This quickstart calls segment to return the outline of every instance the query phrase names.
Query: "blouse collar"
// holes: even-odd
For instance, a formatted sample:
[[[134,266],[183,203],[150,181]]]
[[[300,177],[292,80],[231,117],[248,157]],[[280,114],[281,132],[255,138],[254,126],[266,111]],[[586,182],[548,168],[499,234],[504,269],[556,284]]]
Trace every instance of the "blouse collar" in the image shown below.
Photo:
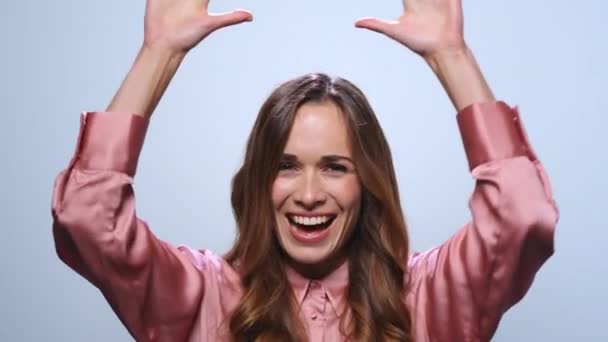
[[[311,279],[304,276],[291,267],[286,265],[286,270],[287,276],[295,295],[298,305],[300,307],[310,292],[318,288],[327,295],[330,302],[337,315],[341,315],[344,311],[346,299],[346,293],[349,281],[348,261],[344,261],[341,265],[322,279]]]

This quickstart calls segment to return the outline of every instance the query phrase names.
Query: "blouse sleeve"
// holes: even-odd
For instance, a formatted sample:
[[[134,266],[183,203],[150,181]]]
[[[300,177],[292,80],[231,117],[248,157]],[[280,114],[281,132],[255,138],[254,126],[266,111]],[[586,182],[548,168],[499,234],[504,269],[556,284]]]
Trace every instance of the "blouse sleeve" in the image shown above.
[[[410,284],[413,295],[413,315],[421,321],[417,329],[426,330],[430,341],[489,341],[495,332],[501,317],[509,308],[521,300],[530,287],[537,271],[554,252],[554,231],[559,216],[546,173],[530,146],[517,110],[509,107],[503,102],[473,104],[462,110],[457,117],[470,169],[476,185],[468,203],[473,219],[441,246],[414,256],[410,260]]]
[[[199,308],[203,293],[203,277],[193,262],[194,256],[185,248],[176,248],[156,238],[143,220],[136,216],[133,180],[140,151],[143,146],[148,120],[128,113],[83,113],[76,151],[67,169],[61,172],[56,178],[52,201],[53,229],[56,251],[60,259],[73,269],[99,288],[119,318],[137,341],[178,341],[186,339]]]

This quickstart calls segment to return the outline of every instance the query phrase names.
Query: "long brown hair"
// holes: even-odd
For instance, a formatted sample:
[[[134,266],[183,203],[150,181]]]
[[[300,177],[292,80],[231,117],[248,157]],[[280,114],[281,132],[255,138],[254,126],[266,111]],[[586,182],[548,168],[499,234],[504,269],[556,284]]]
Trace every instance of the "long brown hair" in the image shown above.
[[[408,248],[407,230],[401,207],[390,149],[374,113],[363,93],[349,81],[317,73],[303,76],[287,82],[277,88],[262,105],[248,141],[243,165],[234,177],[231,201],[238,228],[236,243],[225,258],[237,268],[242,276],[243,297],[230,318],[229,327],[234,341],[301,341],[307,339],[299,318],[297,305],[285,272],[285,259],[275,234],[275,219],[271,199],[272,185],[278,171],[279,162],[298,108],[306,102],[333,101],[345,115],[353,151],[353,158],[362,187],[361,207],[352,237],[346,242],[349,264],[348,302],[351,314],[342,316],[341,329],[344,334],[355,341],[411,341],[411,318],[403,301],[405,297]]]

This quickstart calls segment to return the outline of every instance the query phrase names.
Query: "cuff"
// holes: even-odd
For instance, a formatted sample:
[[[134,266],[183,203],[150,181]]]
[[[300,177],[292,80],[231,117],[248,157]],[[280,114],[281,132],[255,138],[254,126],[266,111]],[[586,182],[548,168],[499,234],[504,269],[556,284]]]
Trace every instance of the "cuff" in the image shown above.
[[[80,131],[76,151],[73,161],[74,167],[93,170],[110,170],[125,173],[132,177],[135,175],[139,156],[143,145],[149,121],[148,119],[129,113],[107,112],[83,112],[81,116]]]
[[[472,170],[479,165],[493,160],[504,159],[520,156],[526,156],[532,160],[536,160],[536,156],[531,147],[520,119],[518,109],[510,107],[502,101],[483,103],[476,103],[466,107],[456,115],[470,170]]]

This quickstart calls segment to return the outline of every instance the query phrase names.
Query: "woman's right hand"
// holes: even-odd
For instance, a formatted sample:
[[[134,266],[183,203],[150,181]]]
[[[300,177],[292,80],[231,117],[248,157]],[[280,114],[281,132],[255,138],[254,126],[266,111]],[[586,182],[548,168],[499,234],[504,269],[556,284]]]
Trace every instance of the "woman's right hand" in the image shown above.
[[[214,14],[208,12],[209,0],[147,0],[145,16],[144,35],[144,46],[150,48],[161,48],[177,53],[186,53],[211,33],[218,29],[252,20],[252,16],[250,12],[243,10],[237,10],[226,13]]]

